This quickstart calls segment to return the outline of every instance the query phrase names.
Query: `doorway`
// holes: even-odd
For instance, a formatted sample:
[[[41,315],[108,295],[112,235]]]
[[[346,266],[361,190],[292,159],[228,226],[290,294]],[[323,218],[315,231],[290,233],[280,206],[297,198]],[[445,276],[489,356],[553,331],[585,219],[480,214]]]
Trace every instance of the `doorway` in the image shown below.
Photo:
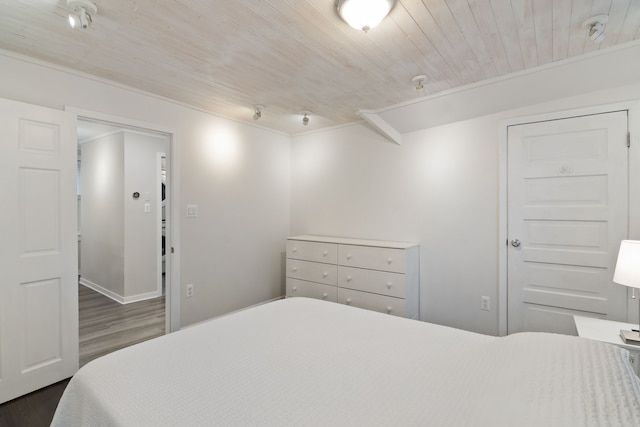
[[[92,317],[96,316],[95,304],[102,300],[104,317],[110,312],[119,322],[130,317],[122,331],[136,331],[136,326],[132,320],[139,318],[138,332],[148,339],[158,335],[158,330],[141,332],[144,323],[152,325],[140,312],[154,316],[153,323],[157,324],[159,310],[165,320],[160,333],[170,333],[170,259],[165,248],[170,246],[170,219],[171,135],[165,132],[109,121],[78,117],[78,228],[79,276],[81,285],[101,295],[87,296],[87,292],[80,289],[81,333],[82,338],[83,301],[91,300]],[[122,336],[120,342],[133,343],[145,340]],[[125,345],[114,341],[113,350]],[[84,344],[81,339],[81,361]],[[99,330],[92,333],[98,336]]]

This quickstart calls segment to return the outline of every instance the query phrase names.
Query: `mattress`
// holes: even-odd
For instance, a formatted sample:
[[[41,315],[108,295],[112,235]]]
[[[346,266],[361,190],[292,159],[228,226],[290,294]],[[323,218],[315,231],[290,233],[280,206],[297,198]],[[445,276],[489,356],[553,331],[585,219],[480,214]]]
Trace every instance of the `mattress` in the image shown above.
[[[543,333],[523,333],[502,337],[493,337],[306,298],[289,298],[229,315],[112,353],[87,364],[69,381],[52,422],[53,427],[94,426],[508,426],[640,426],[640,380],[633,373],[625,349],[581,338]]]

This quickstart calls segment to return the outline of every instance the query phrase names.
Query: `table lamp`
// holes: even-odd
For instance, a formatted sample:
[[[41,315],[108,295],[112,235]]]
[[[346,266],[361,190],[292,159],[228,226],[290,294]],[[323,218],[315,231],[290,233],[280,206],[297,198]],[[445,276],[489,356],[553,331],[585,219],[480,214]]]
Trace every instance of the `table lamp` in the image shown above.
[[[621,243],[613,278],[613,282],[626,286],[640,289],[640,241],[628,240],[623,240]],[[635,344],[640,345],[640,332],[636,331],[621,330],[620,334],[625,343]],[[635,298],[635,289],[634,290],[633,298]],[[640,325],[638,329],[640,330]]]

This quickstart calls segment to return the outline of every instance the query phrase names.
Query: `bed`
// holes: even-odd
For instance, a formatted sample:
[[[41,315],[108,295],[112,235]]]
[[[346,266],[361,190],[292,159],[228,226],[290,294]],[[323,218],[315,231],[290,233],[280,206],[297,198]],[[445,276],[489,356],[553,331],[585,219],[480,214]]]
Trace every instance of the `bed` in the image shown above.
[[[288,298],[219,318],[112,353],[87,364],[69,381],[51,424],[56,427],[93,426],[437,426],[640,426],[640,379],[633,373],[626,350],[582,338],[542,333],[523,333],[502,337],[493,337],[308,298]]]

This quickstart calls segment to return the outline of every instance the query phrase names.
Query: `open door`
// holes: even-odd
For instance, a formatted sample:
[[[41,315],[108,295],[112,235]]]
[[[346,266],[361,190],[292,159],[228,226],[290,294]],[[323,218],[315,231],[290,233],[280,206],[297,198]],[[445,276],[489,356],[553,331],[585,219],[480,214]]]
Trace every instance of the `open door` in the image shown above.
[[[2,244],[0,248],[0,403],[4,402],[69,377],[78,370],[77,227],[76,190],[76,119],[73,113],[66,112],[0,99],[0,195],[2,199]]]

